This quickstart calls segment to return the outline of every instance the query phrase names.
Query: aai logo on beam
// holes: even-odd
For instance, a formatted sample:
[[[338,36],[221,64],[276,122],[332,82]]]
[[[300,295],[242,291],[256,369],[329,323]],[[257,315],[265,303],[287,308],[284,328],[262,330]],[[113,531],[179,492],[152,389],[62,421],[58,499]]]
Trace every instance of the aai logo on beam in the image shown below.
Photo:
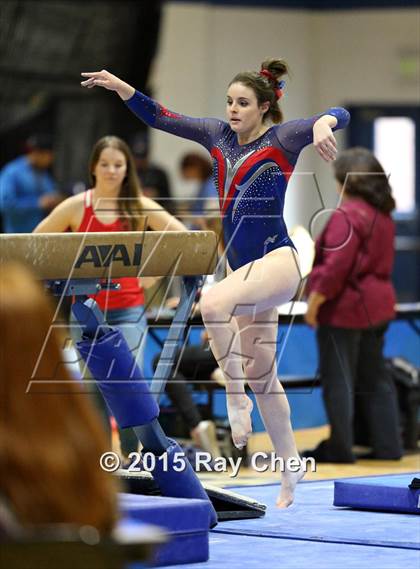
[[[83,266],[90,264],[94,267],[101,268],[109,267],[111,263],[120,262],[125,266],[140,266],[142,254],[142,244],[136,243],[132,255],[131,255],[125,244],[103,245],[86,245],[83,249],[75,264],[75,268],[79,269]]]

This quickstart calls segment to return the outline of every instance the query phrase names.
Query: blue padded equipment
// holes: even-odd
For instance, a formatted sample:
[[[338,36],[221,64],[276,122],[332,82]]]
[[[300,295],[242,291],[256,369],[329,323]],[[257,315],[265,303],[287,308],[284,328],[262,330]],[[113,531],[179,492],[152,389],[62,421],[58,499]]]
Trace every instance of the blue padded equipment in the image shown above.
[[[164,528],[171,538],[169,543],[159,546],[154,558],[154,564],[159,566],[190,563],[207,561],[209,557],[209,522],[211,514],[211,505],[208,500],[190,499],[135,495],[121,493],[119,497],[119,508],[122,515],[124,525],[131,521],[133,524],[139,521]]]
[[[211,512],[210,523],[213,528],[217,523],[217,514],[191,465],[185,457],[178,462],[178,466],[184,467],[177,470],[176,458],[183,456],[183,452],[177,443],[167,438],[163,432],[157,418],[159,414],[159,407],[139,369],[120,330],[111,329],[100,336],[99,332],[94,338],[88,337],[77,343],[77,348],[85,361],[91,374],[94,378],[110,410],[121,428],[132,427],[145,449],[160,457],[166,452],[168,461],[157,459],[153,475],[163,495],[207,500]],[[92,318],[100,324],[100,311],[98,319],[92,310]]]
[[[377,476],[361,478],[341,480],[334,481],[334,505],[366,510],[420,514],[420,489],[410,488],[409,486],[413,479],[413,474],[404,474],[393,476]]]
[[[77,320],[82,328],[84,337],[97,338],[102,336],[111,330],[111,329],[106,323],[102,312],[96,302],[91,298],[86,298],[84,301],[78,300],[72,304],[72,311]]]
[[[159,416],[159,407],[150,392],[149,386],[143,377],[120,330],[112,329],[92,342],[92,339],[84,339],[77,343],[77,348],[85,361],[91,374],[95,379],[99,388],[118,424],[122,428],[148,424]]]
[[[160,459],[156,459],[156,465],[153,471],[153,476],[161,491],[162,495],[174,497],[193,498],[208,500],[207,494],[193,469],[184,452],[176,441],[169,439],[171,445],[166,449],[167,457],[167,463]],[[217,515],[213,507],[211,509],[211,527],[215,526],[217,522]]]

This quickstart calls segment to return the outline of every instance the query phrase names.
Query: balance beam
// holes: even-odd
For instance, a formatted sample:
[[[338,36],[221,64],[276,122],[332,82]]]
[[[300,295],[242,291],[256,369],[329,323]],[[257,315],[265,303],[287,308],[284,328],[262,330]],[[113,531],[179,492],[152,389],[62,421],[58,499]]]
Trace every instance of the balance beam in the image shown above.
[[[71,279],[114,278],[144,276],[188,276],[210,274],[214,273],[217,257],[217,241],[215,233],[210,231],[197,231],[179,232],[173,231],[159,232],[148,231],[142,232],[62,233],[0,234],[0,264],[15,260],[30,265],[40,279]]]

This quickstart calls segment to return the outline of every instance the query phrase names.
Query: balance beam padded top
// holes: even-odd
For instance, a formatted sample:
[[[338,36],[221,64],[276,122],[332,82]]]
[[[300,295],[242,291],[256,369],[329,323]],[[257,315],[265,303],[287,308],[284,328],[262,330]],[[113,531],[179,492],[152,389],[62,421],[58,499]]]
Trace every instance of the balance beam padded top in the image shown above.
[[[212,274],[215,268],[217,253],[216,235],[210,231],[201,231],[179,232],[169,231],[167,232],[134,232],[15,234],[0,235],[0,263],[15,260],[29,264],[41,279],[55,279],[111,278],[141,276],[194,275]]]

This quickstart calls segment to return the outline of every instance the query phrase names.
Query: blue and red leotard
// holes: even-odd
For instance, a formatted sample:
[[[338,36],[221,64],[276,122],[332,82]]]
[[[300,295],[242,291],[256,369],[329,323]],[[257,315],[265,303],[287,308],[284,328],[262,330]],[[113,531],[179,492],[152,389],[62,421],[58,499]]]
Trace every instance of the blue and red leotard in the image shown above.
[[[137,91],[125,104],[141,119],[150,126],[202,144],[210,153],[213,159],[213,172],[215,184],[219,195],[219,203],[223,222],[224,238],[229,264],[233,270],[262,257],[269,252],[283,246],[295,247],[288,234],[283,215],[285,193],[289,179],[302,149],[313,141],[313,124],[322,116],[326,114],[336,117],[337,124],[334,130],[344,128],[349,123],[349,113],[341,107],[330,108],[324,113],[305,119],[295,120],[271,127],[262,136],[248,144],[239,145],[236,134],[225,121],[211,118],[194,118],[171,112],[142,93]]]

